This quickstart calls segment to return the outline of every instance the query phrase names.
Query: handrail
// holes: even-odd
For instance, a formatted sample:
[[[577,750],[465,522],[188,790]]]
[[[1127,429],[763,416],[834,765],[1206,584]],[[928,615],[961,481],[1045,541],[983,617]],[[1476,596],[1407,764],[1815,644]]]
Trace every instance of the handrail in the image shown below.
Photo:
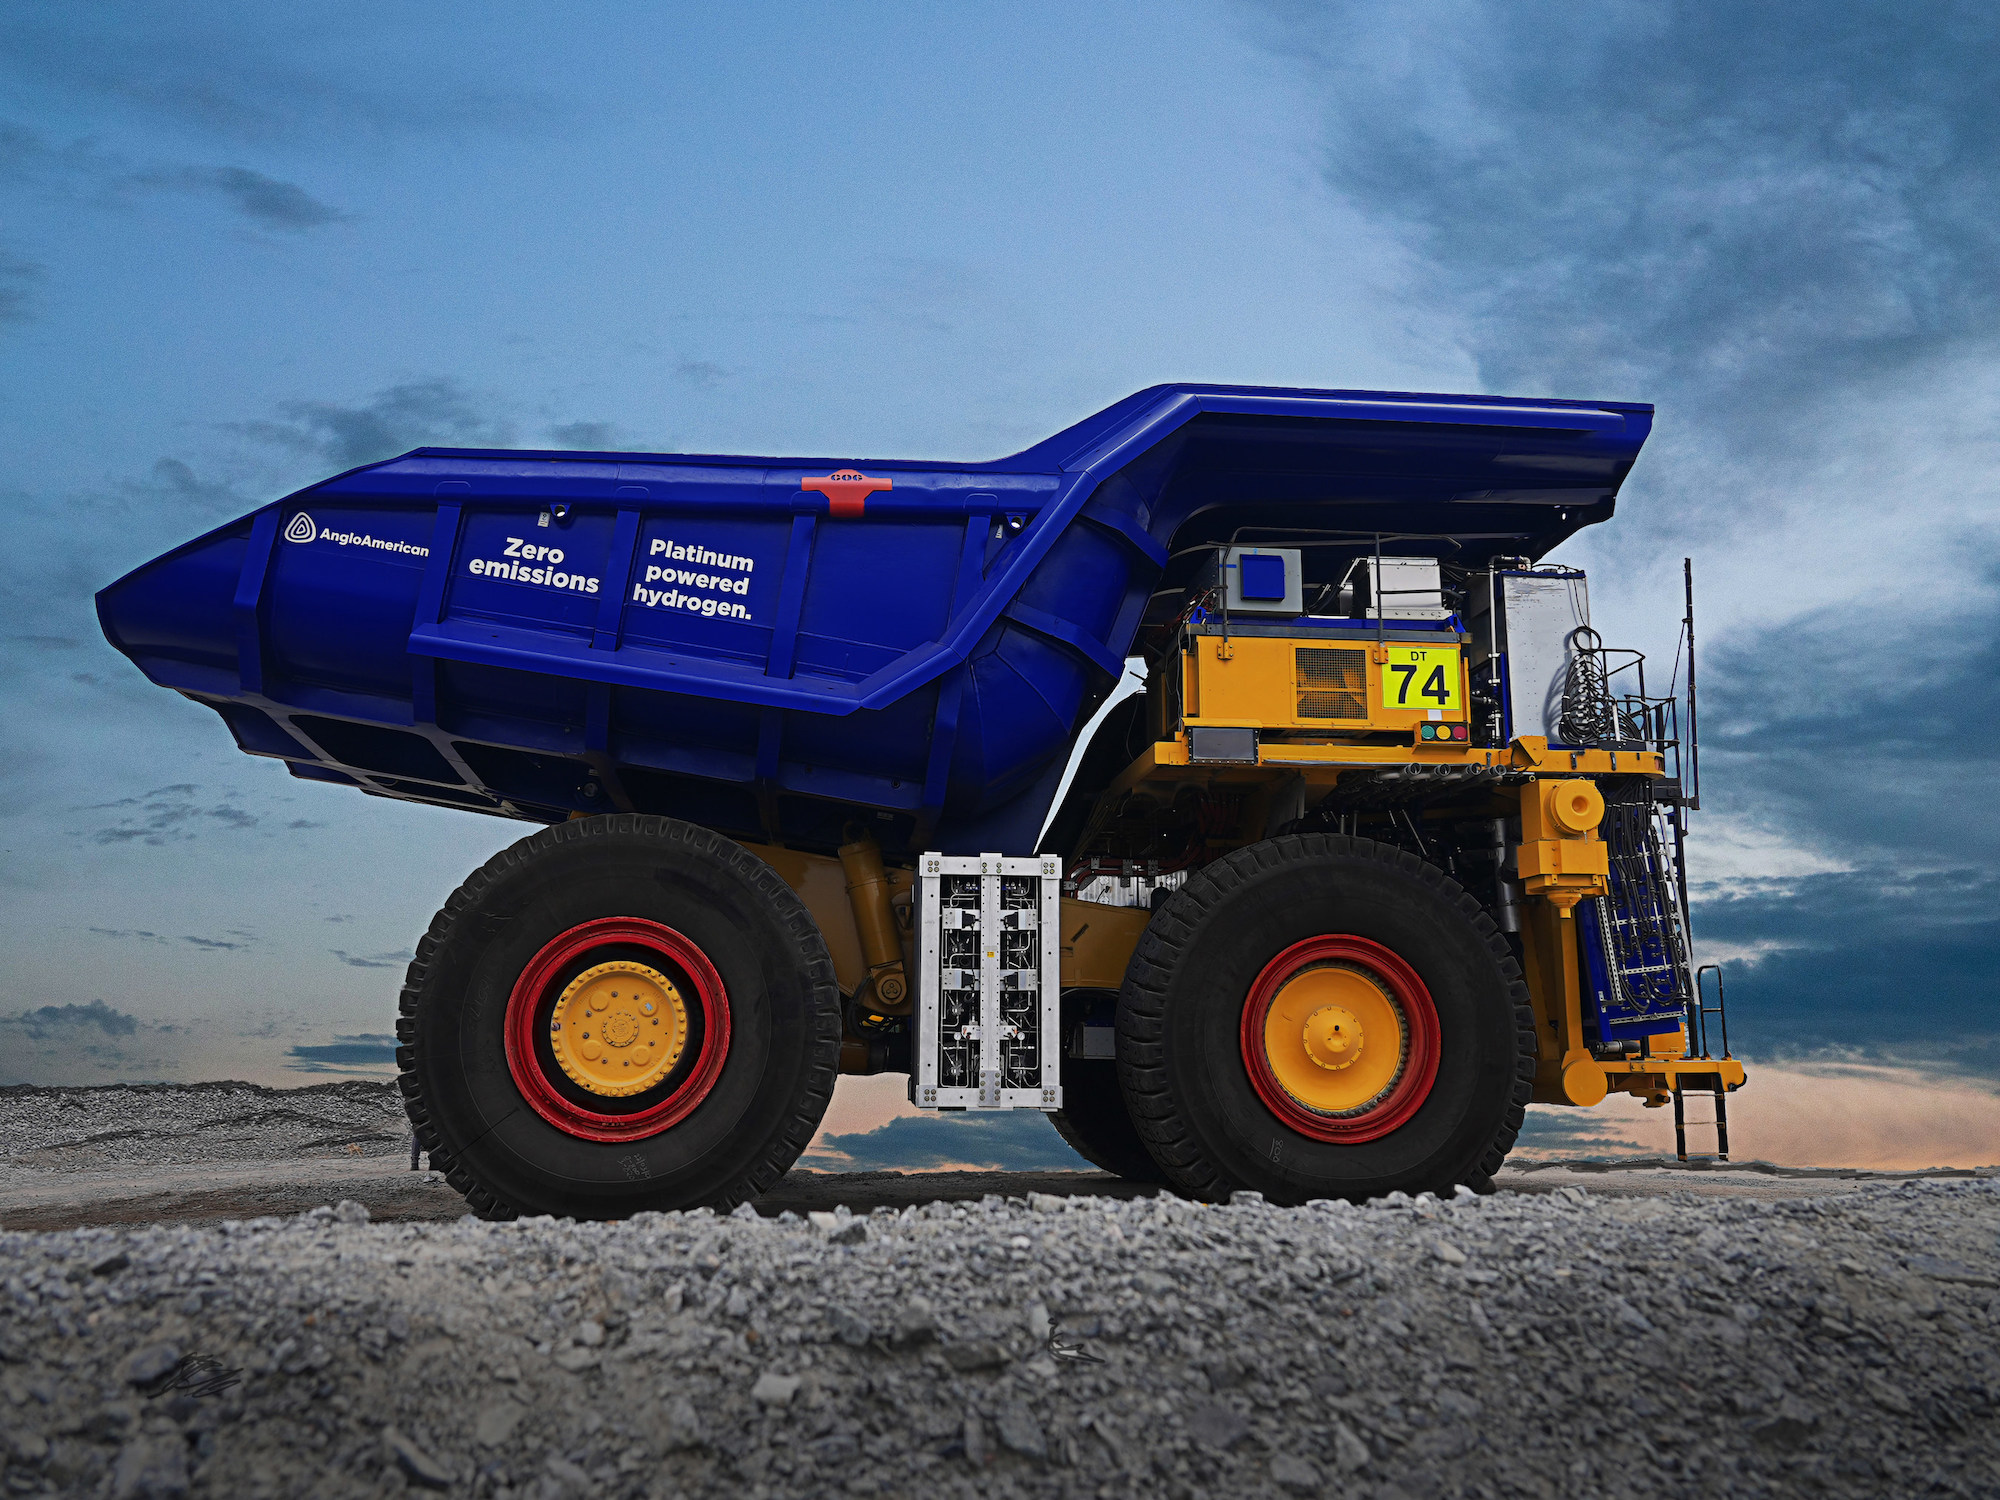
[[[1706,1017],[1712,1014],[1717,1018],[1723,1059],[1729,1059],[1731,1055],[1727,1038],[1726,1006],[1721,965],[1705,964],[1696,969],[1695,988],[1690,1011],[1690,1041],[1699,1046],[1699,1056],[1705,1059],[1710,1056],[1706,1036]],[[1702,976],[1712,972],[1716,977],[1717,1004],[1713,1007],[1706,1006],[1702,992]]]

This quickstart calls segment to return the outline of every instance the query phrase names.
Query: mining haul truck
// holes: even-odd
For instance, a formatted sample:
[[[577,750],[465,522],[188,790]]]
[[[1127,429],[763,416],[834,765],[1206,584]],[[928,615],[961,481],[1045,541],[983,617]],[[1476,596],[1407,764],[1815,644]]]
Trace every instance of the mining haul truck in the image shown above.
[[[543,825],[469,876],[420,939],[399,1000],[400,1082],[418,1143],[479,1214],[598,1217],[747,1201],[769,1188],[812,1141],[840,1073],[905,1073],[918,1111],[1042,1110],[1083,1158],[1202,1199],[1251,1189],[1276,1202],[1488,1187],[1533,1103],[1590,1107],[1617,1090],[1656,1105],[1739,1087],[1742,1065],[1708,1048],[1700,977],[1690,972],[1682,835],[1692,794],[1677,692],[1646,694],[1642,665],[1595,634],[1583,573],[1538,561],[1580,528],[1605,520],[1652,424],[1645,404],[1170,384],[1142,391],[1010,458],[969,463],[424,448],[320,482],[147,563],[97,596],[103,631],[151,679],[217,711],[240,747],[310,782]]]

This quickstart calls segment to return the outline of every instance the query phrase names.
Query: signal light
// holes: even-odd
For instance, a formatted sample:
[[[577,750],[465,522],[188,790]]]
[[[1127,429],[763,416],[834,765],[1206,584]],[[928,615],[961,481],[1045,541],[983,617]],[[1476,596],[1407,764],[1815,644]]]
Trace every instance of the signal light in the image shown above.
[[[1461,741],[1469,740],[1469,727],[1463,724],[1451,725],[1451,735],[1454,740]]]
[[[1420,735],[1423,740],[1430,740],[1434,738],[1437,726],[1430,723],[1425,723],[1420,726]]]

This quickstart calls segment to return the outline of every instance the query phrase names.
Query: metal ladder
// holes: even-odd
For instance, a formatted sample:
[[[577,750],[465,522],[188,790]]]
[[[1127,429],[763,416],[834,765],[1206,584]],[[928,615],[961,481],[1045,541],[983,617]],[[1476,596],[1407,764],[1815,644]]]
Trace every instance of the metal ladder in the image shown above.
[[[1688,1032],[1692,1055],[1703,1060],[1711,1059],[1706,1032],[1707,1019],[1712,1015],[1716,1020],[1723,1059],[1729,1058],[1723,978],[1720,965],[1706,964],[1696,970],[1694,989],[1688,1009]],[[1672,1097],[1678,1160],[1688,1161],[1686,1131],[1688,1124],[1714,1127],[1717,1145],[1715,1159],[1722,1162],[1729,1161],[1729,1149],[1725,1091],[1717,1074],[1713,1089],[1695,1089],[1695,1095],[1712,1097],[1714,1111],[1712,1120],[1689,1122],[1685,1117],[1682,1075],[1676,1074]],[[1716,975],[1716,1000],[1713,1006],[1707,1005],[1702,986],[1702,976],[1712,972]]]

